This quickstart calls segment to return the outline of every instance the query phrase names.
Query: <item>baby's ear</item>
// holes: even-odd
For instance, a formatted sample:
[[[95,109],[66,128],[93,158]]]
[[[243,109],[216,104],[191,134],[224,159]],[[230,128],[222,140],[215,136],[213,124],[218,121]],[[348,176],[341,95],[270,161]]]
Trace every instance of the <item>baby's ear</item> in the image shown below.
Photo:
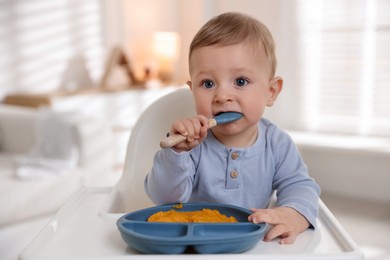
[[[283,86],[283,80],[281,77],[277,76],[278,77],[274,77],[269,83],[269,93],[267,102],[267,106],[272,106],[275,102],[279,94],[282,90]]]
[[[186,83],[190,88],[192,91],[192,82],[191,81],[187,81]]]

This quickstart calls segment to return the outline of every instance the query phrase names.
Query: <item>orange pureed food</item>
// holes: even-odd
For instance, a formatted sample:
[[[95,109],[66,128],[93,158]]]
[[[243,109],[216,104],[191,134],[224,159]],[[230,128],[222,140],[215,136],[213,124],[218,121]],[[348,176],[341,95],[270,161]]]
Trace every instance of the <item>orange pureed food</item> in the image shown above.
[[[239,222],[233,216],[229,217],[221,213],[217,210],[208,209],[204,208],[204,209],[198,211],[182,212],[174,210],[165,211],[161,211],[156,213],[152,215],[148,218],[148,222],[214,222],[212,223],[219,222]]]

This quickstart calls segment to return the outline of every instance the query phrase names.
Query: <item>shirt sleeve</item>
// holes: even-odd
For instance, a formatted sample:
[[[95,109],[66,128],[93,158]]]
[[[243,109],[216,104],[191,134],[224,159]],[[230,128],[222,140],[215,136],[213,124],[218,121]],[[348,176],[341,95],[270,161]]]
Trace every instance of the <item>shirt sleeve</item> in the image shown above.
[[[295,144],[291,138],[287,133],[280,131],[281,132],[276,132],[273,138],[274,142],[274,151],[276,162],[275,177],[274,175],[273,188],[276,190],[277,200],[276,206],[281,206],[290,207],[296,210],[306,218],[314,229],[316,226],[316,218],[318,213],[320,189],[319,185],[309,176],[307,168]]]
[[[153,167],[146,177],[144,184],[145,191],[151,200],[157,205],[171,203],[176,203],[187,202],[192,192],[192,185],[194,177],[194,166],[190,152],[185,152],[177,153],[172,148],[159,150],[155,155],[153,161]]]

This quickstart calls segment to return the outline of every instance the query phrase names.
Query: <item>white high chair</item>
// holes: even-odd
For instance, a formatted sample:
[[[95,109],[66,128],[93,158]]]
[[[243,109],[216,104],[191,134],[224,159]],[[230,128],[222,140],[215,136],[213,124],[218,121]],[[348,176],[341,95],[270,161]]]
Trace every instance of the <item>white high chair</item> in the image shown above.
[[[171,123],[176,119],[182,118],[195,115],[194,103],[189,89],[182,88],[161,98],[148,107],[140,117],[133,129],[128,146],[124,170],[123,174],[116,187],[111,195],[111,199],[108,204],[108,212],[113,213],[124,213],[151,206],[153,205],[147,196],[144,191],[144,180],[152,165],[153,157],[157,150],[160,149],[159,144],[161,139],[165,137],[171,126]]]
[[[21,255],[20,259],[82,259],[86,258],[91,259],[160,259],[184,258],[199,259],[209,258],[226,260],[239,258],[250,259],[309,259],[360,260],[365,257],[357,246],[321,201],[318,219],[318,228],[314,230],[308,230],[299,235],[294,245],[280,245],[277,241],[267,242],[259,241],[257,245],[252,249],[239,255],[232,254],[214,255],[150,255],[140,254],[128,247],[122,239],[116,225],[116,221],[125,213],[153,205],[144,192],[144,179],[151,166],[154,154],[159,148],[159,143],[169,129],[172,120],[195,114],[193,102],[190,90],[186,89],[179,89],[162,97],[149,106],[141,115],[132,132],[128,146],[124,171],[122,177],[114,188],[85,188],[76,194],[55,216]]]

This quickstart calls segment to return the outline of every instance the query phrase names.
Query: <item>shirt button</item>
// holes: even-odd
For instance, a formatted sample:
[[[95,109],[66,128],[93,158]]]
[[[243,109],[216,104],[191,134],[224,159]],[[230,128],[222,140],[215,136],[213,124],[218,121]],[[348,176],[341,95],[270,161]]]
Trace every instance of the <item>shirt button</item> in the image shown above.
[[[233,172],[232,170],[230,174],[231,178],[237,178],[238,176],[238,172],[235,170],[233,170]]]
[[[231,158],[234,160],[235,160],[239,157],[239,153],[238,152],[234,152],[231,154]]]

